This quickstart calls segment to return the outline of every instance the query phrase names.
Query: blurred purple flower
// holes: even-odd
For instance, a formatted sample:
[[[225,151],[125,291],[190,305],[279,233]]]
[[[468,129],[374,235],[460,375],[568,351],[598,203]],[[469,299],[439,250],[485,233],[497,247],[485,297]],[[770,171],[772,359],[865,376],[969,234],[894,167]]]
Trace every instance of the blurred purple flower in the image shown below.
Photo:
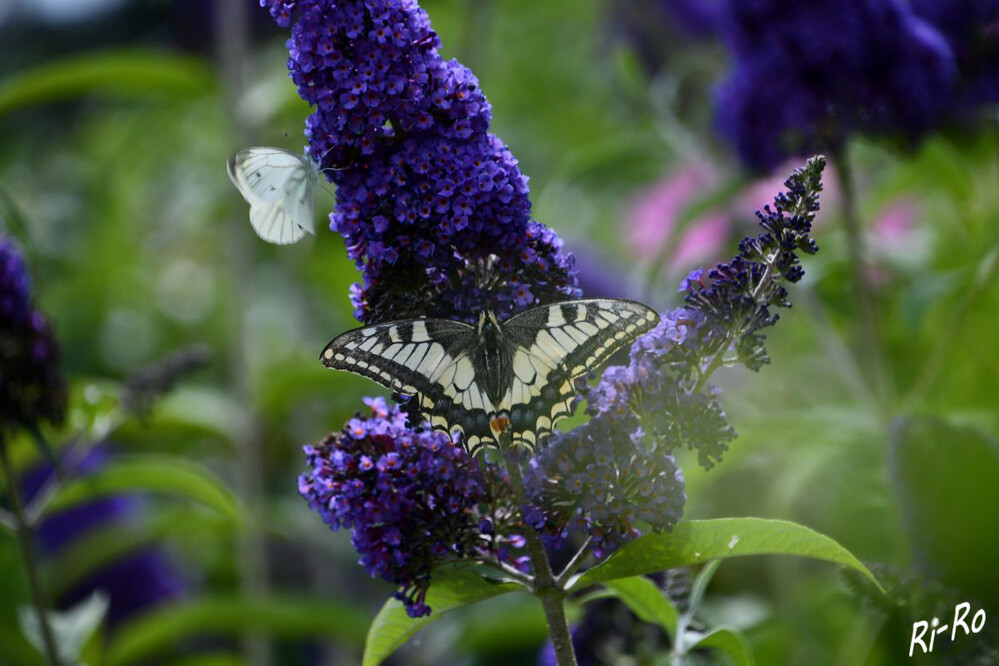
[[[331,216],[331,228],[344,236],[349,254],[363,270],[364,286],[351,292],[357,318],[366,323],[417,316],[432,316],[473,321],[483,309],[492,309],[502,319],[533,305],[577,296],[572,256],[561,251],[561,242],[553,232],[531,218],[527,182],[512,154],[499,139],[488,133],[491,109],[472,73],[457,61],[445,61],[438,52],[440,42],[425,13],[414,0],[346,0],[339,2],[262,0],[280,25],[292,25],[289,66],[300,95],[315,108],[306,125],[310,151],[337,186],[337,208]]]
[[[712,35],[717,31],[722,15],[725,0],[652,0],[659,4],[681,31],[692,37],[699,37]]]
[[[960,80],[951,105],[951,110],[959,119],[978,109],[981,105],[999,101],[999,0],[910,0],[914,13],[931,24],[943,34],[956,57]]]
[[[46,317],[35,308],[31,298],[29,278],[24,262],[11,240],[0,237],[0,429],[9,426],[33,427],[37,422],[46,421],[56,424],[62,423],[65,410],[66,390],[60,367],[58,347]]]
[[[183,597],[189,588],[176,565],[160,547],[150,546],[138,549],[103,566],[60,595],[58,603],[61,608],[70,608],[85,599],[95,590],[102,590],[110,599],[106,625],[112,629],[125,620],[160,604]],[[46,519],[39,527],[37,534],[42,556],[55,557],[90,535],[94,530],[114,526],[126,531],[143,518],[141,502],[135,497],[116,495],[83,504],[58,513]],[[113,458],[106,446],[92,448],[78,463],[63,462],[69,472],[83,476],[97,471]],[[21,480],[23,494],[29,501],[53,479],[54,471],[50,465],[43,464],[26,473]]]
[[[785,157],[827,150],[837,150],[853,132],[900,135],[914,142],[935,125],[951,98],[956,71],[953,54],[942,35],[922,20],[901,0],[817,0],[808,4],[786,0],[728,0],[721,33],[734,58],[732,73],[716,90],[717,122],[721,133],[732,143],[745,165],[766,171],[780,163]]]

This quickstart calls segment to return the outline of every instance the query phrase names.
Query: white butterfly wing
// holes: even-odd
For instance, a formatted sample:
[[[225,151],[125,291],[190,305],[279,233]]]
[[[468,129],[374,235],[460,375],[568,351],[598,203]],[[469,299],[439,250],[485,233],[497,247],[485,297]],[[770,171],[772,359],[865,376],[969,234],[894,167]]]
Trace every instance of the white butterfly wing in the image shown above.
[[[230,159],[227,166],[230,178],[250,206],[250,221],[256,233],[265,241],[277,244],[289,244],[299,241],[307,232],[315,234],[314,207],[315,188],[319,174],[307,158],[278,148],[255,147],[241,150]]]

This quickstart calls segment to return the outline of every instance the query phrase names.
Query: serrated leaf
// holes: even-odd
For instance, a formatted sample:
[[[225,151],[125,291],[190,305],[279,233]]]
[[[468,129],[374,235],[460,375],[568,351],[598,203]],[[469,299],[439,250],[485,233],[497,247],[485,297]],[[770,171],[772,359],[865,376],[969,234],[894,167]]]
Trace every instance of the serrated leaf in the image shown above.
[[[517,583],[502,583],[493,581],[468,570],[452,570],[434,575],[425,601],[432,609],[432,615],[414,619],[408,616],[402,603],[394,599],[387,600],[372,622],[367,635],[362,666],[377,666],[419,630],[438,619],[444,614],[457,608],[503,594],[524,590]]]
[[[273,597],[254,599],[217,597],[199,599],[185,604],[165,607],[140,616],[117,630],[108,650],[105,661],[107,666],[150,663],[153,657],[168,651],[181,639],[194,635],[237,635],[249,632],[283,638],[299,638],[308,637],[327,638],[359,646],[368,619],[353,605],[306,599]]]
[[[756,518],[729,518],[709,520],[680,522],[670,533],[650,534],[633,541],[617,551],[603,562],[578,577],[569,589],[579,589],[591,584],[662,571],[666,569],[703,563],[711,560],[752,555],[791,555],[809,557],[851,567],[867,577],[881,590],[880,585],[868,569],[847,550],[833,540],[806,527],[787,521]]]
[[[52,61],[9,77],[0,83],[0,115],[21,107],[70,99],[94,92],[132,98],[154,94],[182,97],[201,94],[211,89],[213,82],[210,70],[197,59],[147,51],[128,50],[101,53],[85,56],[76,55],[62,60]]]
[[[711,648],[724,652],[739,666],[755,666],[755,660],[743,635],[735,630],[723,627],[712,630],[690,645],[690,650]]]
[[[675,635],[678,612],[674,605],[654,582],[643,576],[607,580],[604,584],[614,596],[627,605],[638,618],[645,622],[656,624],[661,627],[671,636]]]
[[[69,480],[58,488],[45,508],[45,513],[60,511],[87,501],[123,492],[138,491],[167,493],[180,495],[209,506],[233,521],[240,521],[243,515],[241,507],[232,492],[210,472],[202,466],[180,458],[149,454],[120,456],[115,457],[99,470],[86,476]]]

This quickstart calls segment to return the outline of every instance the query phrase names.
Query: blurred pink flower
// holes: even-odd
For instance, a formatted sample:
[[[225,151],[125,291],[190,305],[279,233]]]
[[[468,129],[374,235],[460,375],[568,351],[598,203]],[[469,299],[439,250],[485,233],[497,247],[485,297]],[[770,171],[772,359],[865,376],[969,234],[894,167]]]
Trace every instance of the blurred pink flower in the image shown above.
[[[666,266],[670,273],[679,274],[693,266],[715,258],[725,244],[730,223],[729,213],[719,210],[711,211],[692,220],[679,232],[680,236],[671,240],[683,212],[703,195],[719,185],[720,177],[714,167],[706,163],[695,163],[683,166],[638,195],[631,204],[627,213],[625,235],[628,246],[636,257],[646,261],[655,259],[667,244],[673,243],[673,248],[666,260]]]
[[[874,221],[872,229],[874,242],[888,246],[903,244],[910,240],[915,231],[919,214],[919,204],[914,200],[906,198],[901,198],[890,202]]]
[[[932,242],[929,233],[919,225],[922,209],[919,200],[909,197],[900,197],[888,203],[874,219],[867,236],[870,249],[867,270],[869,279],[878,287],[883,287],[890,283],[897,274],[916,271],[927,262]]]

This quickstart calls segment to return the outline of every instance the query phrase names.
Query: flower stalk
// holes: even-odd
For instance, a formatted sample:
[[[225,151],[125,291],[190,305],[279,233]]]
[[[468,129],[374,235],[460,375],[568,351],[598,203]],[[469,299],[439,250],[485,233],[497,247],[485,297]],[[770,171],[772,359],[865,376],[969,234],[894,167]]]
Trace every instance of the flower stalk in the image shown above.
[[[842,192],[843,218],[850,272],[860,311],[862,328],[859,355],[862,361],[868,362],[872,368],[874,389],[880,413],[887,414],[889,407],[889,396],[888,381],[880,341],[879,329],[876,318],[876,300],[869,281],[864,275],[865,243],[860,225],[853,179],[853,172],[849,160],[843,151],[839,151],[834,161]]]
[[[577,662],[572,643],[564,606],[564,580],[555,578],[539,532],[524,520],[524,534],[533,572],[532,592],[541,602],[558,666],[576,666]],[[505,431],[500,437],[500,447],[504,455],[515,501],[523,514],[526,503],[526,494],[523,476],[516,455],[513,451],[510,434]]]
[[[52,666],[61,666],[56,642],[48,618],[45,600],[42,590],[38,573],[38,563],[35,557],[33,544],[34,534],[25,514],[17,483],[9,458],[3,433],[0,433],[0,465],[3,469],[4,480],[8,489],[13,517],[16,525],[16,532],[34,608],[37,615],[46,658]]]

